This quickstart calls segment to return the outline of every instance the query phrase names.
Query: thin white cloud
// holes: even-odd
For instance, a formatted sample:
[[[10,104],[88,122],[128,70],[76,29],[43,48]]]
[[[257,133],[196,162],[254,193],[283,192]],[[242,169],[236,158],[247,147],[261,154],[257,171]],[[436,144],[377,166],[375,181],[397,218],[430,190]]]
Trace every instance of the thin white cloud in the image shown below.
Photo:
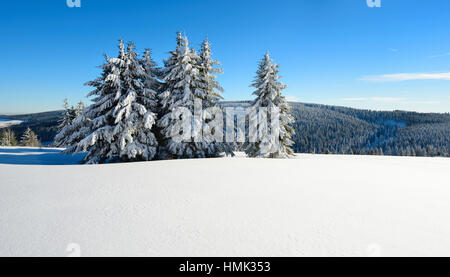
[[[399,50],[395,48],[389,48],[388,50],[392,52],[398,52]]]
[[[418,104],[431,105],[437,105],[442,103],[439,101],[416,101],[418,102],[414,102]]]
[[[371,101],[380,102],[397,102],[406,100],[404,98],[388,97],[377,97],[363,98],[365,97],[358,98],[354,97],[356,98],[342,98],[340,99],[341,101],[350,102],[354,101],[355,102]]]
[[[372,101],[385,102],[396,102],[403,101],[406,99],[402,98],[388,97],[372,97],[371,99]]]
[[[297,97],[292,95],[286,95],[285,97],[287,101],[292,102],[298,102],[301,100]]]
[[[450,52],[448,53],[437,55],[430,56],[429,58],[437,58],[441,57],[450,56]]]
[[[406,73],[392,74],[378,75],[366,76],[359,79],[360,80],[374,82],[398,82],[402,81],[421,80],[450,80],[450,72],[445,72],[447,73]]]
[[[353,101],[367,101],[370,99],[366,98],[342,98],[339,100],[344,101],[350,101],[348,102]]]

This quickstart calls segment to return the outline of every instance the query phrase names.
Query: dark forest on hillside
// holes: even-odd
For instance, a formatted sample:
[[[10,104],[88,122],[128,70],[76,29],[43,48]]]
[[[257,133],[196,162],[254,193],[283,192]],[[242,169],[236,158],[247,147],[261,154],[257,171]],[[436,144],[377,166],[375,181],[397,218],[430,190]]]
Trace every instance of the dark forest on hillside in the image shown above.
[[[293,126],[297,132],[293,138],[295,143],[293,147],[296,153],[337,154],[357,154],[407,156],[433,156],[450,157],[450,114],[426,113],[399,111],[373,111],[326,105],[298,103],[291,103],[292,113],[296,121]],[[36,133],[44,146],[48,146],[52,144],[53,139],[57,132],[57,125],[63,111],[57,111],[36,114],[12,116],[0,116],[12,119],[20,119],[26,121],[22,124],[11,127],[18,139],[28,126]],[[223,102],[223,106],[247,106],[249,102]]]

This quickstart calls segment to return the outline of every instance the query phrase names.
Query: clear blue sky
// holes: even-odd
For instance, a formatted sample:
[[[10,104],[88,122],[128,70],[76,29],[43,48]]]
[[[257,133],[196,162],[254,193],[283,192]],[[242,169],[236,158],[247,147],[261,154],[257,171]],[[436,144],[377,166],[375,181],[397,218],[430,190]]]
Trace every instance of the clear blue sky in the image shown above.
[[[153,49],[154,59],[161,64],[175,45],[175,31],[185,31],[194,46],[198,46],[207,34],[213,45],[213,56],[221,61],[224,73],[219,79],[225,89],[225,100],[252,99],[250,85],[256,70],[257,62],[268,49],[281,68],[282,81],[290,87],[284,91],[290,100],[385,110],[399,109],[423,111],[450,112],[450,0],[381,0],[382,8],[369,8],[364,0],[190,0],[81,0],[82,8],[68,8],[65,0],[25,0],[20,1],[1,1],[0,6],[0,50],[2,54],[0,69],[0,113],[22,113],[60,109],[65,96],[73,103],[81,100],[88,102],[85,96],[90,90],[84,83],[98,76],[101,72],[96,66],[103,64],[103,53],[113,56],[117,53],[117,39],[132,40],[140,50],[148,47]]]

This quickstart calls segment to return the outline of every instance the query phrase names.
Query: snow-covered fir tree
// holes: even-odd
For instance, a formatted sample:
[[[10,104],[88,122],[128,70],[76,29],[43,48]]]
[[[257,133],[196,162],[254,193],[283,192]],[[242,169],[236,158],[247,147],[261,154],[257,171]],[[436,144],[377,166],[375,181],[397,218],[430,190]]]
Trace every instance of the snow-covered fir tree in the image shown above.
[[[278,81],[279,66],[273,62],[268,52],[267,52],[259,64],[256,77],[252,85],[257,90],[252,94],[256,95],[256,99],[252,102],[251,111],[249,117],[249,139],[245,150],[248,156],[253,157],[284,158],[291,157],[294,153],[291,147],[294,143],[291,139],[295,131],[289,124],[293,124],[294,120],[290,113],[290,107],[281,91],[287,87]]]
[[[223,98],[222,94],[224,90],[216,79],[216,74],[222,74],[223,70],[215,66],[220,66],[220,62],[216,60],[212,59],[211,45],[207,37],[202,43],[199,55],[200,75],[200,87],[206,91],[206,95],[203,104],[204,111],[203,115],[204,127],[213,124],[214,116],[210,111],[218,111],[215,109],[219,109],[219,101]],[[211,154],[210,156],[217,156],[221,153],[224,153],[234,155],[233,150],[235,146],[234,143],[229,143],[221,141],[215,141],[214,132],[217,130],[212,130],[212,132],[203,132],[204,141],[208,144],[208,147]]]
[[[162,75],[162,70],[158,67],[156,62],[152,58],[151,54],[152,54],[151,50],[147,48],[144,53],[141,59],[140,58],[140,63],[144,70],[145,74],[143,81],[145,88],[151,90],[156,95],[157,101],[157,107],[153,108],[158,117],[163,113],[163,111],[160,99],[161,95],[160,94],[164,89],[165,84],[160,79]],[[165,150],[163,145],[159,144],[157,153],[155,158],[162,159],[167,158],[167,154]],[[155,136],[158,142],[162,141],[161,129],[156,123],[153,128]]]
[[[207,137],[202,135],[202,118],[204,114],[197,114],[207,102],[211,101],[208,97],[208,87],[205,83],[204,74],[201,74],[202,69],[200,56],[192,49],[190,49],[188,39],[180,33],[177,33],[177,45],[176,50],[172,51],[169,59],[165,62],[165,66],[162,71],[162,75],[164,83],[163,91],[160,95],[162,106],[162,115],[157,125],[161,128],[161,136],[163,141],[163,145],[168,158],[200,158],[218,156],[216,144],[210,142]],[[174,132],[183,117],[190,116],[187,120],[189,126],[182,130],[182,134]],[[179,139],[180,134],[184,139]]]
[[[85,105],[81,102],[79,102],[76,108],[72,106],[69,106],[68,100],[66,99],[65,98],[63,108],[64,106],[64,111],[62,116],[59,122],[58,129],[58,133],[56,137],[55,136],[54,145],[57,147],[65,147],[70,144],[68,144],[69,136],[65,135],[60,135],[64,129],[70,128],[71,124],[72,125],[75,118],[80,115]]]
[[[73,120],[72,119],[72,123],[74,119],[82,113],[86,106],[85,105],[81,100],[77,105],[75,109],[75,116]]]
[[[59,119],[58,132],[59,132],[65,127],[71,124],[72,124],[73,119],[75,118],[75,114],[73,106],[71,108],[69,105],[67,97],[65,100],[64,98],[64,105],[63,103],[64,110],[63,114],[60,120]]]
[[[220,62],[212,59],[212,55],[210,42],[206,38],[202,43],[199,57],[201,82],[203,87],[206,91],[206,97],[204,102],[205,108],[217,105],[219,101],[223,98],[221,94],[224,90],[216,79],[216,74],[222,74],[223,70],[215,66],[220,66]]]
[[[140,58],[140,63],[143,69],[145,74],[143,78],[143,83],[145,87],[145,88],[149,89],[153,91],[153,94],[157,95],[159,90],[161,89],[162,83],[159,79],[161,75],[161,70],[157,66],[156,62],[154,62],[151,56],[151,50],[149,49],[145,49],[144,53],[141,59]]]
[[[17,145],[17,141],[15,135],[13,131],[7,128],[3,129],[0,135],[0,146],[15,146]]]
[[[117,58],[106,57],[106,63],[102,66],[103,72],[101,77],[86,84],[95,88],[87,97],[94,96],[93,104],[83,110],[82,114],[75,119],[71,127],[66,129],[61,135],[70,135],[70,146],[66,149],[66,153],[74,153],[82,151],[88,152],[84,160],[85,163],[102,163],[108,161],[126,161],[151,160],[155,156],[158,144],[152,129],[156,121],[156,115],[153,111],[157,104],[155,92],[146,88],[143,83],[145,72],[139,61],[133,44],[130,42],[126,51],[123,41],[119,42],[119,54]]]
[[[31,147],[36,147],[40,146],[40,143],[38,138],[36,134],[28,127],[27,128],[21,138],[21,145]]]
[[[85,114],[82,110],[81,112],[72,122],[72,124],[66,126],[55,136],[54,143],[55,147],[67,147],[64,153],[69,154],[74,153],[78,143],[83,139],[88,136],[91,132],[91,121],[87,118],[86,118]]]

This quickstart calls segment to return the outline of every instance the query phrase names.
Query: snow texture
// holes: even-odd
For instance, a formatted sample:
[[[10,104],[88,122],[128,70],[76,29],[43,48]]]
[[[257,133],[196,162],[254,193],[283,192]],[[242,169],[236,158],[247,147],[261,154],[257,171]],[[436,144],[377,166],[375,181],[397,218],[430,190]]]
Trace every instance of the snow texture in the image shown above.
[[[298,155],[293,159],[252,159],[243,157],[229,158],[180,160],[101,165],[77,165],[55,166],[58,159],[68,157],[57,153],[59,149],[0,148],[0,169],[0,225],[0,256],[207,256],[450,256],[450,197],[449,174],[450,158],[417,158],[370,156],[319,155]],[[41,165],[18,165],[17,161],[27,164],[41,154]]]

